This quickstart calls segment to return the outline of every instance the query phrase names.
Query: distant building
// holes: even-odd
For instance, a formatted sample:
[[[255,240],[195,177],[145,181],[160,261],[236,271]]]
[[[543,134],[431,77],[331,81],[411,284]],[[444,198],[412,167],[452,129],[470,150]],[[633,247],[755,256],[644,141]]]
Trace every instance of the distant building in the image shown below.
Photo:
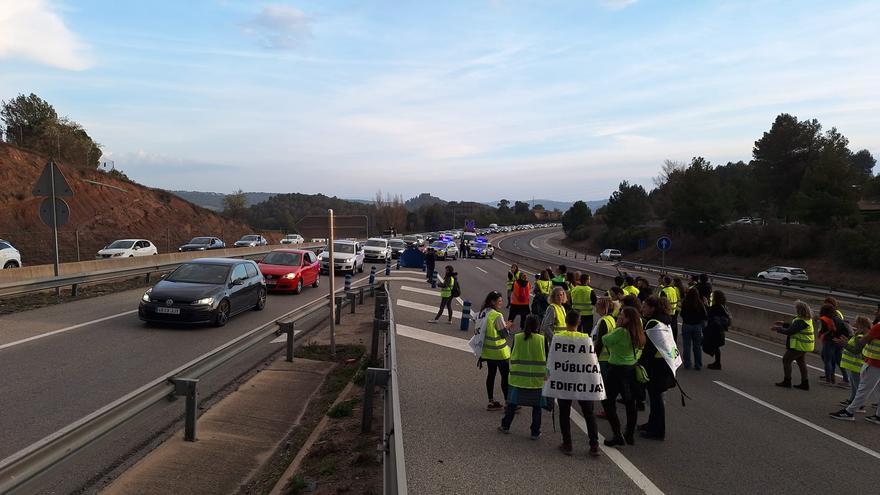
[[[536,208],[532,210],[532,211],[536,219],[543,222],[549,222],[560,221],[562,217],[563,213],[558,210],[554,210],[550,211],[542,208]]]

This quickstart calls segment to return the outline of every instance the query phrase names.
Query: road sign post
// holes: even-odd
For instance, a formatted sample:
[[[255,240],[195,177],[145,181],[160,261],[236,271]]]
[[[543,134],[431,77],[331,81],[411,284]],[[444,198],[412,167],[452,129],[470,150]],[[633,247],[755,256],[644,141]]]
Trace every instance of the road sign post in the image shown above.
[[[41,220],[53,230],[54,260],[54,275],[59,277],[59,261],[58,228],[68,223],[70,210],[66,202],[58,196],[72,196],[73,193],[63,174],[54,161],[50,160],[44,168],[33,190],[33,196],[47,196],[47,199],[42,202],[39,211]]]
[[[335,238],[334,214],[333,209],[328,209],[328,247],[329,259],[328,261],[330,301],[330,337],[331,357],[335,358],[336,354],[335,341],[335,306],[336,302],[335,297],[335,270],[334,247],[333,245]]]
[[[658,238],[656,242],[657,249],[661,251],[662,267],[665,272],[665,253],[671,248],[672,242],[669,236],[663,235]]]

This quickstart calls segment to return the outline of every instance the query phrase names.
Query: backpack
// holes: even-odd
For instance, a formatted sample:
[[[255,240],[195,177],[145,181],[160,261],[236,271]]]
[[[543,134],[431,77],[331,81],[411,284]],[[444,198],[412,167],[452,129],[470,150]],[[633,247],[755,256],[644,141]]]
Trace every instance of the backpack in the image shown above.
[[[455,298],[460,296],[461,292],[459,284],[458,278],[457,275],[454,279],[451,293],[451,297]]]

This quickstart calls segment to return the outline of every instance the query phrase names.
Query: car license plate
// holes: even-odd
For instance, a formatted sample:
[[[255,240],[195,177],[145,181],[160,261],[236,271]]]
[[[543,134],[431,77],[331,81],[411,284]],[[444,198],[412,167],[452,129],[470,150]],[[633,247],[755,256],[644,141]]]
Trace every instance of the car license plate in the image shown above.
[[[180,313],[180,308],[170,307],[157,307],[156,312],[160,314],[179,315]]]

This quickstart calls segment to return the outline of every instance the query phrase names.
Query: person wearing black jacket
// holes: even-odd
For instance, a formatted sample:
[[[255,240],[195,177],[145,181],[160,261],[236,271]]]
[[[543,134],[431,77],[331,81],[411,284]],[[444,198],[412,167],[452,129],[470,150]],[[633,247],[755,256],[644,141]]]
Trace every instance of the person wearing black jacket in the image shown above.
[[[690,288],[686,294],[681,308],[683,349],[682,355],[684,368],[691,369],[692,358],[695,370],[700,370],[702,366],[702,351],[703,331],[708,318],[708,313],[700,294],[696,288]]]
[[[712,292],[712,285],[709,281],[709,278],[707,274],[704,273],[699,276],[699,282],[696,287],[705,305],[709,305]]]
[[[430,282],[432,273],[435,269],[436,261],[436,255],[435,251],[433,247],[429,247],[425,255],[426,273],[427,280]]]
[[[640,435],[645,438],[659,440],[665,440],[665,415],[664,392],[674,387],[677,383],[670,367],[659,353],[654,343],[648,338],[638,363],[645,367],[649,380],[646,385],[650,408],[648,422],[639,426]],[[643,316],[647,322],[645,328],[646,332],[661,324],[669,326],[670,321],[668,300],[654,296],[649,296],[644,302],[642,310]]]
[[[808,305],[802,301],[796,301],[795,306],[796,318],[790,323],[786,323],[779,321],[770,329],[787,336],[786,351],[782,358],[784,375],[783,381],[774,385],[785,388],[792,388],[791,377],[791,366],[792,362],[796,362],[800,371],[801,383],[793,387],[808,391],[810,389],[808,377],[807,366],[805,360],[806,351],[797,349],[792,343],[792,336],[798,335],[809,327],[808,322],[812,322],[813,318],[812,311]]]
[[[721,347],[725,345],[725,335],[731,323],[731,317],[726,307],[726,296],[721,290],[717,290],[712,293],[712,305],[709,309],[708,314],[708,322],[704,332],[703,347],[703,351],[707,354],[715,358],[714,362],[706,366],[708,369],[721,370]]]

